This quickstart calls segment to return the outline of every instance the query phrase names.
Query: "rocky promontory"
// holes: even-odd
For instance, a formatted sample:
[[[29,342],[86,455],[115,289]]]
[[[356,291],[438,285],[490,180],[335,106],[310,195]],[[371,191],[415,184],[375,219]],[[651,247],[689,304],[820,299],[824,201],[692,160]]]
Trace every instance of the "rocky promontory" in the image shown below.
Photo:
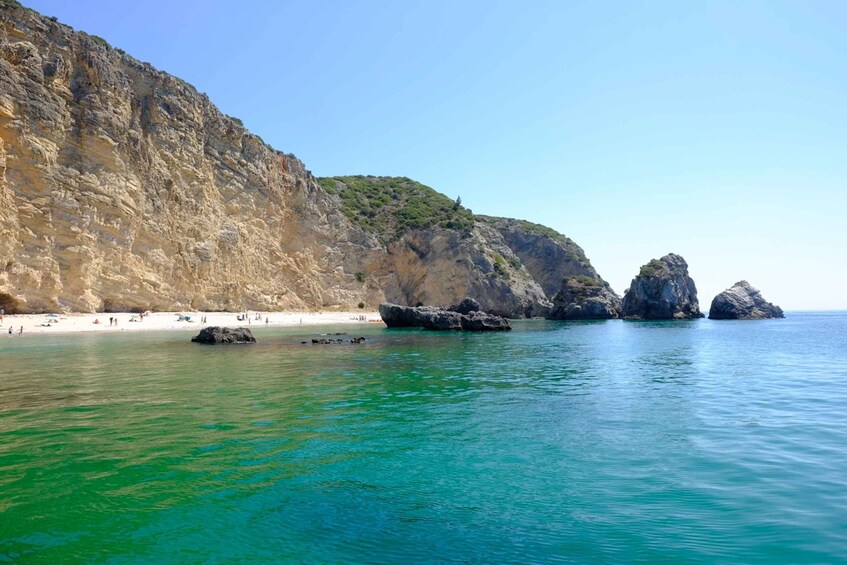
[[[84,33],[9,0],[0,0],[0,267],[0,308],[7,313],[220,310],[354,310],[359,303],[448,304],[473,295],[487,312],[515,318],[547,315],[564,276],[599,277],[578,244],[553,229],[526,221],[475,215],[455,199],[406,177],[352,176],[315,178],[298,158],[269,146],[237,119],[221,112],[208,97],[184,81],[135,58],[101,38]]]
[[[784,318],[784,314],[781,308],[765,300],[759,291],[746,281],[742,280],[736,283],[731,287],[714,297],[709,312],[709,319],[716,319],[720,320],[737,319],[741,320],[775,318]]]
[[[204,344],[231,344],[236,343],[240,344],[249,343],[255,343],[256,340],[249,329],[245,328],[234,328],[211,326],[202,329],[198,335],[192,338],[192,342]]]
[[[622,300],[622,317],[626,319],[671,320],[699,318],[704,317],[700,311],[695,283],[688,274],[688,265],[681,256],[671,253],[659,259],[654,259],[642,266],[639,273],[632,281]]]
[[[460,307],[468,303],[464,300],[459,307],[444,308],[429,306],[410,307],[384,303],[379,305],[379,313],[386,325],[390,328],[399,328],[418,327],[429,330],[448,331],[508,331],[512,329],[508,319],[476,310],[470,310]],[[455,310],[461,310],[465,313]]]
[[[554,296],[553,307],[546,318],[555,320],[612,319],[619,318],[621,313],[621,300],[614,292],[605,281],[587,276],[574,276],[563,279],[561,290]]]

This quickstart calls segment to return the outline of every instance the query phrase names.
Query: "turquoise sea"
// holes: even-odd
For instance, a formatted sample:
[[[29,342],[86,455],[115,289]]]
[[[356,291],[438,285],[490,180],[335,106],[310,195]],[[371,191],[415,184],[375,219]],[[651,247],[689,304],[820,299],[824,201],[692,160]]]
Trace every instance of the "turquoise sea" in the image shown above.
[[[31,563],[471,562],[835,563],[847,560],[847,312],[793,313],[786,320],[739,322],[516,322],[514,332],[499,334],[443,334],[354,326],[348,331],[369,337],[365,345],[302,345],[319,330],[258,328],[256,345],[207,347],[190,343],[188,333],[2,337],[0,344],[0,561]]]

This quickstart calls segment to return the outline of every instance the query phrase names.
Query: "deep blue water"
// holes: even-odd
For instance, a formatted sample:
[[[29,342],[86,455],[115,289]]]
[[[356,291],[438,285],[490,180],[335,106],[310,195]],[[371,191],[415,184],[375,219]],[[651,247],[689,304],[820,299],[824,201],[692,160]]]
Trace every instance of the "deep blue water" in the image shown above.
[[[507,562],[838,563],[847,560],[847,313],[791,313],[783,320],[735,322],[518,322],[510,334],[446,334],[354,327],[370,339],[362,346],[302,346],[301,330],[257,330],[258,345],[210,348],[188,343],[189,334],[36,336],[0,342],[0,561],[41,562]]]

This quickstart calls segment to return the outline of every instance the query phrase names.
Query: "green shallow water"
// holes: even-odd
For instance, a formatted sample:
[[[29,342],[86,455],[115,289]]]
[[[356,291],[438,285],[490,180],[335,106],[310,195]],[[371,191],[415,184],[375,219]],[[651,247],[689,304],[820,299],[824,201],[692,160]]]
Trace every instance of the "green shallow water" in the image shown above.
[[[592,323],[519,322],[510,334],[441,334],[356,327],[369,341],[359,346],[303,346],[293,330],[256,330],[261,343],[251,346],[205,347],[189,343],[187,333],[3,338],[0,344],[0,561],[52,563],[59,562],[504,562],[843,563],[847,548],[847,313],[794,313],[782,321],[639,323],[616,321]]]

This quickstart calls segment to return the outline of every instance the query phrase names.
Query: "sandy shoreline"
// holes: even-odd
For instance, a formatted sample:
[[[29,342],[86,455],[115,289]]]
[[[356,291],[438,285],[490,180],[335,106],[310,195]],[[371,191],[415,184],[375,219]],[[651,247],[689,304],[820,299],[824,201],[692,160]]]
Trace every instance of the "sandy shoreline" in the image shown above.
[[[331,325],[360,323],[378,327],[374,321],[382,322],[378,312],[360,310],[344,312],[263,312],[249,311],[247,320],[237,320],[238,313],[222,312],[155,312],[143,317],[140,322],[138,313],[81,313],[59,314],[57,318],[49,318],[44,314],[27,314],[5,315],[0,326],[0,338],[7,339],[9,328],[13,328],[13,337],[17,339],[23,326],[23,336],[65,333],[148,331],[197,331],[206,326],[222,326],[256,328]],[[179,320],[179,314],[190,316],[190,321]],[[110,326],[110,318],[116,319],[117,323]],[[206,322],[201,323],[205,316]]]

